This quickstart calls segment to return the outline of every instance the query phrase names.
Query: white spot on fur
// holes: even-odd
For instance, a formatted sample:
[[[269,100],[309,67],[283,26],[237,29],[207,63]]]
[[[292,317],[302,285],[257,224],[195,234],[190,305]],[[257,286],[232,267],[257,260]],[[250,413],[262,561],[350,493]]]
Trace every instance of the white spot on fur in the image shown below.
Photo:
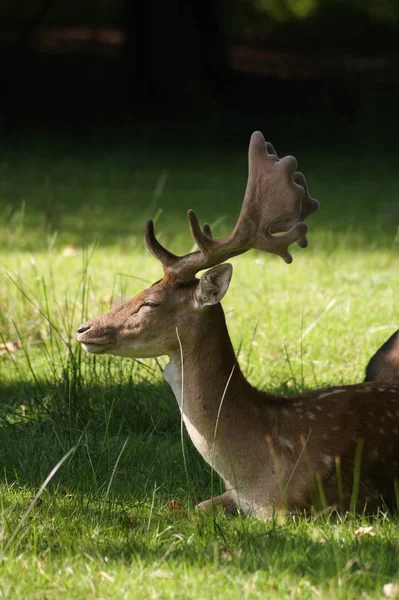
[[[292,452],[294,451],[294,447],[292,443],[288,439],[281,437],[279,437],[279,441],[281,444],[283,446],[288,449]]]
[[[322,460],[324,464],[327,468],[330,468],[332,466],[333,462],[333,457],[329,455],[322,455]]]
[[[383,436],[384,434],[384,430],[381,426],[379,429],[379,431]]]
[[[318,396],[318,399],[321,399],[326,397],[329,396],[340,393],[347,391],[339,388],[332,391],[323,393]]]
[[[313,420],[314,418],[315,420],[315,415],[313,413],[309,412],[307,414],[308,418]]]
[[[340,430],[340,426],[335,426],[330,429],[333,431],[338,431]]]
[[[322,411],[323,410],[321,406],[320,405],[316,405],[316,407],[315,407],[317,411]]]

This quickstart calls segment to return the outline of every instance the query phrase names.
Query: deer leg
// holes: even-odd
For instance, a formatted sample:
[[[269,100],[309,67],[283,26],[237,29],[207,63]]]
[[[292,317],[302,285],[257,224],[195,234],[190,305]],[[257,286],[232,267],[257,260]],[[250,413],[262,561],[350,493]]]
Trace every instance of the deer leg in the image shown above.
[[[196,510],[199,511],[207,511],[214,507],[222,509],[225,513],[230,513],[234,512],[237,508],[237,506],[228,490],[222,494],[209,499],[198,504],[197,503]]]

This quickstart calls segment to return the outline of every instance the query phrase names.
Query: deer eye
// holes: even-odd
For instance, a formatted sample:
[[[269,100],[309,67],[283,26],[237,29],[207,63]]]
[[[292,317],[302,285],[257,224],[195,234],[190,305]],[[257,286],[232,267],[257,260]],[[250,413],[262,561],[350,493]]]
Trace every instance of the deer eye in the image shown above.
[[[146,300],[141,306],[140,308],[145,307],[155,308],[159,306],[160,304],[156,302],[150,300]]]

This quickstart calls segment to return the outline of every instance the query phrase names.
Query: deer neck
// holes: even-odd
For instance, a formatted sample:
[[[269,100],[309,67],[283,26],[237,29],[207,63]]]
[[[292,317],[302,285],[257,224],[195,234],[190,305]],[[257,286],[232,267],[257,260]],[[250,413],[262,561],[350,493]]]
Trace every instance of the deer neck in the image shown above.
[[[210,449],[213,443],[218,415],[229,413],[233,405],[242,405],[252,389],[240,370],[227,328],[222,307],[217,305],[208,309],[200,326],[186,336],[179,332],[181,347],[170,354],[170,361],[164,372],[164,377],[171,387],[175,395],[188,432],[194,444],[208,462]]]

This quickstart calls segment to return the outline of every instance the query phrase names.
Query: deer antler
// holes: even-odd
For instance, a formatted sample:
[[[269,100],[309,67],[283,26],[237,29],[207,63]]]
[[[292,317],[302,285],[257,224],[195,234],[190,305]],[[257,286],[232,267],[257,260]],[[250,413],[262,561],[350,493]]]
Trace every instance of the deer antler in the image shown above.
[[[200,250],[181,256],[176,256],[163,247],[155,237],[153,222],[149,221],[146,227],[146,239],[147,245],[152,254],[161,261],[166,275],[170,278],[183,283],[192,281],[198,271],[217,265],[252,248],[279,255],[288,263],[292,262],[292,257],[288,251],[289,245],[296,241],[300,247],[307,247],[307,225],[303,222],[305,218],[318,209],[320,203],[310,197],[305,178],[302,173],[296,172],[297,162],[294,157],[289,156],[279,159],[272,145],[265,140],[261,132],[254,132],[251,137],[249,148],[249,175],[242,208],[236,225],[232,233],[225,238],[213,239],[209,225],[205,224],[202,231],[197,217],[191,209],[187,213],[192,236]]]

